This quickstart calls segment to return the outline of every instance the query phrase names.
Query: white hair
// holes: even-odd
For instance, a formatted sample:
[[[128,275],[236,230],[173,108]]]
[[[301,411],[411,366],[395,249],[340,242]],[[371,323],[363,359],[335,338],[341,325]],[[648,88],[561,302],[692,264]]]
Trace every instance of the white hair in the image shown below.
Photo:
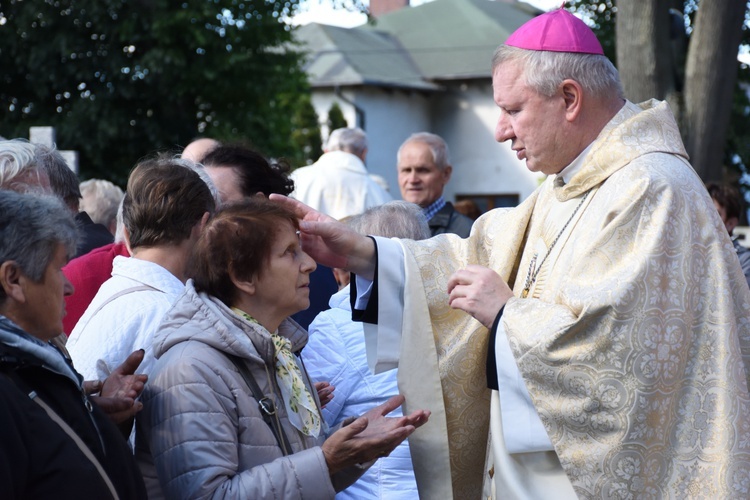
[[[123,208],[124,196],[118,206],[116,217],[116,228],[114,236],[114,243],[125,243],[125,229],[123,217]]]
[[[418,240],[429,238],[431,234],[424,212],[418,205],[400,200],[395,200],[369,209],[363,213],[352,217],[347,223],[353,230],[361,234],[381,236],[385,237]]]
[[[492,62],[492,70],[493,74],[498,67],[509,62],[520,61],[523,66],[523,72],[526,84],[538,93],[548,97],[554,94],[564,79],[571,79],[579,83],[584,90],[593,95],[601,97],[610,96],[624,99],[624,94],[617,70],[608,58],[602,55],[561,52],[528,50],[506,45],[501,45],[496,49]]]
[[[358,156],[362,156],[368,146],[366,134],[361,128],[340,128],[331,132],[325,146],[325,151],[344,151]]]
[[[400,160],[401,152],[405,145],[414,142],[424,143],[430,150],[435,166],[441,171],[450,165],[449,149],[445,141],[438,135],[427,132],[419,132],[411,135],[407,139],[399,148],[396,158]]]
[[[188,158],[175,156],[173,159],[174,163],[178,165],[189,169],[197,173],[208,187],[217,208],[222,205],[220,194],[213,181],[206,171],[205,167],[200,163],[194,161]]]
[[[95,223],[101,224],[109,228],[116,219],[118,208],[124,196],[123,190],[111,182],[106,180],[98,179],[91,179],[85,181],[80,184],[80,189],[82,198],[80,204],[80,209],[86,212]]]
[[[22,139],[0,141],[0,188],[21,192],[34,192],[41,193],[45,191],[38,187],[40,183],[40,176],[47,176],[46,172],[36,155],[36,145]]]

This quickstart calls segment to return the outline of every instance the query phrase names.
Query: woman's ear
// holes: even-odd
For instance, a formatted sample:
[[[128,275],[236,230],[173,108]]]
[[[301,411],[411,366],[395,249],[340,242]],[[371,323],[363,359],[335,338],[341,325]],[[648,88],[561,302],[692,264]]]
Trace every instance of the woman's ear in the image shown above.
[[[28,279],[22,271],[16,262],[11,260],[3,262],[0,266],[0,285],[8,298],[12,299],[16,302],[21,303],[26,303],[24,281]]]
[[[229,272],[229,276],[232,282],[236,289],[247,294],[251,296],[256,293],[257,280],[258,279],[254,276],[248,279],[242,279],[238,278],[234,272],[230,268]]]
[[[202,233],[211,215],[209,212],[205,212],[198,223],[195,224],[191,230],[191,237],[193,241],[197,241]]]

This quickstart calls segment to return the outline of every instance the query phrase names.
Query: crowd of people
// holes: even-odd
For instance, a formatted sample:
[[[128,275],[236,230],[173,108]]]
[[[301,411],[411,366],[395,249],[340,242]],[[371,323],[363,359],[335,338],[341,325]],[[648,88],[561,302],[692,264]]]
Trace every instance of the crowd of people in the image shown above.
[[[742,211],[739,193],[725,185],[704,186],[692,169],[668,105],[654,100],[636,105],[625,99],[617,73],[591,29],[563,8],[528,21],[498,48],[492,61],[494,101],[500,110],[495,139],[508,142],[531,171],[545,173],[546,181],[517,207],[468,217],[442,195],[454,172],[446,142],[434,133],[418,132],[406,138],[394,158],[402,201],[394,201],[384,180],[366,171],[367,137],[360,128],[333,130],[317,163],[295,170],[248,147],[201,138],[180,152],[140,160],[130,173],[125,191],[101,179],[80,183],[56,150],[22,140],[0,141],[0,491],[3,498],[236,499],[348,498],[352,499],[739,498],[750,496],[750,393],[750,251],[731,238]]]

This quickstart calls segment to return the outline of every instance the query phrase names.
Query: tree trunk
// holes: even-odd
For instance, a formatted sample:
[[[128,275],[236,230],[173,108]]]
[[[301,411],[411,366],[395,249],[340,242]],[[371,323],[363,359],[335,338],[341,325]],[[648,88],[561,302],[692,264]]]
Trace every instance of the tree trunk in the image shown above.
[[[626,97],[633,102],[640,102],[655,97],[663,99],[675,89],[675,81],[670,69],[672,65],[669,41],[669,4],[661,0],[617,1],[616,30],[616,49],[617,63]]]
[[[732,103],[732,97],[738,70],[737,56],[746,6],[746,0],[724,0],[701,3],[695,18],[695,28],[691,36],[686,67],[685,106],[682,133],[692,165],[705,182],[721,180],[723,155],[726,142]]]

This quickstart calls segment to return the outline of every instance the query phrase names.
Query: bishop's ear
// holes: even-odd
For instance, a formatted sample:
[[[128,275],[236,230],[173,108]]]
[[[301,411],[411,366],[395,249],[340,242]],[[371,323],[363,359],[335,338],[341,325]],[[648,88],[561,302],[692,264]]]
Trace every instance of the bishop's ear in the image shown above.
[[[583,102],[583,90],[581,86],[577,81],[570,79],[566,79],[561,84],[561,91],[565,104],[565,109],[566,119],[571,122],[577,119],[581,112]]]

